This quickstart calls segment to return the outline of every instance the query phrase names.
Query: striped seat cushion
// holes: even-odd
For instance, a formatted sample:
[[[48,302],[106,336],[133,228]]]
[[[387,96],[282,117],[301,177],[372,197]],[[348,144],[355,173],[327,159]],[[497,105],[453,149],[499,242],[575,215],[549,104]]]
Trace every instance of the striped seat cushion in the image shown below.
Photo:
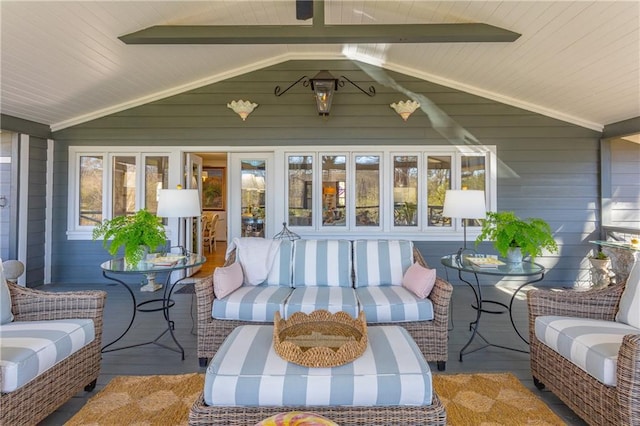
[[[256,286],[246,286],[244,285],[224,298],[220,299],[214,299],[212,311],[212,317],[217,319],[240,320],[258,322],[266,322],[273,321],[275,312],[280,312],[284,316],[284,304],[292,290],[290,287],[278,286],[268,286],[263,284]]]
[[[296,240],[294,244],[293,287],[312,286],[329,286],[352,287],[351,270],[351,242],[346,240]]]
[[[87,345],[95,339],[94,322],[90,319],[67,319],[63,320],[29,321],[16,321],[0,326],[0,365],[2,381],[1,392],[10,392],[18,389],[42,373]]]
[[[395,406],[403,405],[416,406],[430,405],[432,400],[431,372],[416,344],[403,327],[392,326],[368,327],[368,346],[363,355],[350,363],[332,368],[310,368],[287,362],[276,354],[272,342],[273,327],[265,325],[245,325],[233,330],[217,352],[208,367],[205,375],[204,398],[207,405],[214,406]]]
[[[354,242],[354,253],[355,287],[375,286],[386,285],[402,285],[402,280],[405,272],[413,263],[413,245],[411,241],[395,240],[358,240]]]
[[[292,287],[292,267],[293,241],[282,240],[272,266],[267,277],[266,284],[269,285],[275,285]]]
[[[367,323],[423,321],[434,319],[433,304],[429,298],[421,299],[411,292],[402,286],[388,285],[389,286],[366,287],[362,287],[355,289],[361,310],[365,312]]]
[[[542,316],[535,319],[535,335],[538,340],[564,357],[604,384],[610,386],[616,386],[617,356],[624,336],[628,334],[639,334],[640,330],[631,326],[612,321],[556,316]]]
[[[330,311],[332,313],[343,311],[356,318],[359,313],[359,308],[354,289],[342,287],[302,287],[294,289],[285,305],[285,318],[289,318],[293,313],[298,312],[310,313],[316,310],[322,309]]]

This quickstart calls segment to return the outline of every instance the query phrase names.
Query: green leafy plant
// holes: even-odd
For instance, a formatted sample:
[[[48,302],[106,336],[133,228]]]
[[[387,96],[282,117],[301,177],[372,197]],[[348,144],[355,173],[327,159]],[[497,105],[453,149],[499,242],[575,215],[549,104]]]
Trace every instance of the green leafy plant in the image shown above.
[[[604,252],[600,251],[599,251],[594,255],[593,254],[590,258],[592,259],[601,260],[607,260],[610,258]]]
[[[519,247],[523,256],[530,255],[532,261],[542,254],[543,248],[553,253],[557,252],[558,248],[552,234],[551,228],[543,219],[535,218],[520,219],[514,212],[506,211],[504,212],[488,212],[482,226],[481,231],[476,240],[476,245],[485,240],[493,241],[495,248],[502,257],[506,256],[510,248],[515,248]]]
[[[108,251],[111,255],[115,255],[121,247],[124,247],[124,257],[127,263],[131,265],[136,265],[142,259],[145,254],[145,250],[154,250],[166,244],[166,236],[165,229],[160,218],[152,214],[145,209],[141,209],[133,215],[129,216],[120,216],[105,220],[93,229],[93,240],[103,237],[103,245],[106,249],[109,241]]]

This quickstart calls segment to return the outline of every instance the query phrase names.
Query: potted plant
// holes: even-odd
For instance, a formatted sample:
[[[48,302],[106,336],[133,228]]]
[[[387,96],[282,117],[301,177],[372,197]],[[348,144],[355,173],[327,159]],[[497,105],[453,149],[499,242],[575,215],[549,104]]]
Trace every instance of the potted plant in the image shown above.
[[[596,254],[589,257],[590,262],[593,267],[598,270],[607,270],[609,266],[610,260],[609,256],[599,250]]]
[[[523,257],[529,255],[532,261],[542,254],[543,248],[553,253],[557,252],[558,248],[552,234],[551,228],[543,219],[537,218],[520,219],[514,212],[506,211],[504,212],[488,212],[476,241],[476,245],[485,240],[494,241],[494,246],[500,255],[507,258],[511,263],[521,262]]]
[[[167,236],[166,238],[165,229],[160,218],[152,214],[145,209],[141,209],[133,215],[129,216],[120,216],[105,220],[93,229],[93,240],[103,237],[103,246],[107,249],[107,241],[112,240],[107,250],[111,255],[115,255],[121,247],[124,247],[124,256],[125,260],[128,265],[135,265],[142,260],[146,253],[166,244]]]

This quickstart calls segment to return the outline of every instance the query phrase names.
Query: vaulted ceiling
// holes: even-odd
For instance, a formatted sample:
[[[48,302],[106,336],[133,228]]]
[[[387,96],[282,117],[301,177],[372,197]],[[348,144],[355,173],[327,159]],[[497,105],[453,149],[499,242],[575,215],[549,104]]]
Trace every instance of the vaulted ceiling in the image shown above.
[[[295,0],[141,1],[91,1],[47,2],[2,0],[0,4],[1,28],[0,111],[4,114],[49,125],[56,130],[267,66],[292,59],[353,59],[377,65],[597,130],[608,124],[640,116],[640,1],[485,1],[367,0],[349,1],[327,0],[325,6],[326,24],[379,24],[485,23],[522,34],[515,42],[469,43],[351,44],[169,45],[128,45],[119,40],[120,36],[156,25],[311,25],[311,21],[296,21]]]

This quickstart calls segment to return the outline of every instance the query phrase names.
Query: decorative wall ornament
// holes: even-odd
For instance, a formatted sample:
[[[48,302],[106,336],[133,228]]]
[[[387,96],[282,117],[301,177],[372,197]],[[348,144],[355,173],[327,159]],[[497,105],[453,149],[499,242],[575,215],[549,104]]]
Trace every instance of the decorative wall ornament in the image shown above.
[[[390,107],[396,111],[400,115],[405,122],[409,117],[416,109],[420,107],[420,103],[412,100],[408,100],[406,101],[398,101],[400,102],[390,104]]]
[[[251,114],[256,107],[258,107],[258,103],[253,103],[250,101],[236,100],[238,101],[232,101],[226,105],[235,112],[241,117],[244,122],[250,113]]]

